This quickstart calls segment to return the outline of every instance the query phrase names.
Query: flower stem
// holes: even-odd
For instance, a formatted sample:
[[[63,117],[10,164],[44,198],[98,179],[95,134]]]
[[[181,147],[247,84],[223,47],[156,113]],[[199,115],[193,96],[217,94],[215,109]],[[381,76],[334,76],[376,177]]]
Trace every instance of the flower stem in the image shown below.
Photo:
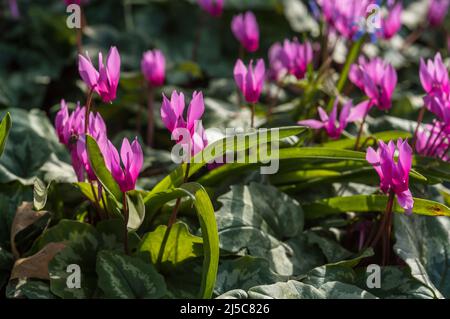
[[[433,152],[434,147],[437,141],[441,135],[444,131],[445,130],[445,126],[442,126],[435,138],[430,147],[427,151],[427,155],[431,156]]]
[[[378,231],[375,237],[369,246],[370,246],[374,249],[383,234],[384,233],[390,232],[391,228],[390,224],[391,222],[391,218],[394,202],[395,197],[395,193],[391,190],[389,193],[389,196],[386,208],[386,210],[382,217]],[[383,247],[383,257],[385,254],[386,245],[383,246]],[[390,234],[389,237],[390,239]]]
[[[240,92],[239,87],[236,87],[238,109],[240,109],[242,104],[242,97]],[[244,61],[245,51],[244,47],[241,45],[240,45],[238,53],[238,58],[243,61]]]
[[[79,29],[78,27],[76,30],[76,41],[78,54],[82,54],[83,48],[82,38],[83,36],[83,31],[85,28],[86,24],[86,20],[84,12],[83,6],[80,6],[81,21],[81,25]]]
[[[413,138],[412,147],[413,151],[414,151],[416,146],[417,140],[417,136],[419,128],[421,125],[423,121],[424,116],[426,108],[427,107],[423,106],[420,111],[417,120],[417,125],[414,134]]]
[[[254,124],[255,110],[255,103],[251,103],[251,107],[250,105],[251,111],[251,128],[254,128]]]
[[[161,264],[165,249],[172,227],[176,220],[177,215],[181,202],[181,198],[178,198],[175,205],[171,215],[169,219],[167,227],[160,247],[156,264],[158,268],[162,265]],[[189,177],[190,165],[188,161],[186,168],[184,179],[183,183],[186,183]]]
[[[424,147],[424,149],[427,153],[428,150],[428,147],[431,140],[436,127],[437,121],[434,121],[428,137],[426,143]]]
[[[147,126],[147,145],[151,147],[153,147],[154,143],[154,93],[154,88],[150,85],[148,86],[147,95]]]
[[[129,213],[126,194],[124,191],[122,199],[124,218],[124,251],[126,255],[129,255],[130,254],[129,250],[128,241],[128,228],[127,228],[129,217]]]
[[[362,136],[363,128],[365,124],[369,111],[370,107],[369,109],[368,107],[363,118],[363,120],[359,129],[355,144],[354,149],[354,150],[358,150],[361,137]]]
[[[383,249],[382,265],[385,266],[389,263],[390,255],[391,232],[392,228],[392,223],[393,211],[392,213],[393,200],[390,208],[387,212],[388,214],[386,217],[387,222],[386,223],[383,242],[384,242]],[[394,196],[393,199],[395,196],[396,195],[392,195]]]
[[[85,116],[85,122],[84,133],[86,134],[88,133],[89,121],[89,116],[91,104],[92,103],[93,93],[94,93],[92,89],[91,89],[88,94],[87,98]]]

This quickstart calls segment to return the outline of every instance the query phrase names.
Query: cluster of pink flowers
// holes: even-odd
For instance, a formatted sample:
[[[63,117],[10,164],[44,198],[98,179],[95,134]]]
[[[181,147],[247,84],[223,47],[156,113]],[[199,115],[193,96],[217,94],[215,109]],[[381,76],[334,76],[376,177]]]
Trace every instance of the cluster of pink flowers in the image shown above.
[[[164,95],[161,110],[161,117],[163,122],[166,127],[172,134],[172,138],[177,141],[177,143],[181,145],[186,154],[194,155],[203,150],[208,144],[205,132],[201,122],[201,118],[205,110],[203,98],[203,94],[200,92],[194,92],[187,111],[186,121],[183,114],[185,107],[185,103],[184,94],[173,91],[170,100]]]
[[[382,12],[380,10],[379,5],[380,1],[374,0],[337,0],[333,1],[321,0],[317,0],[322,12],[324,18],[330,27],[330,31],[334,32],[352,41],[357,37],[365,33],[369,33],[385,39],[390,39],[401,29],[401,22],[402,6],[401,2],[392,1],[388,1],[387,6],[388,12],[387,16],[381,16]],[[380,16],[369,21],[367,17],[374,12]],[[373,21],[377,22],[378,25],[372,25]]]
[[[273,44],[269,50],[269,56],[270,68],[268,76],[271,81],[279,81],[284,76],[288,74],[295,76],[299,80],[304,78],[307,70],[308,65],[312,63],[313,59],[313,51],[311,43],[307,42],[303,44],[299,43],[297,39],[291,41],[286,38],[282,44],[278,43]]]
[[[79,54],[79,62],[78,66],[80,75],[83,80],[90,90],[99,94],[104,102],[112,102],[116,97],[116,93],[120,77],[120,68],[121,62],[119,53],[116,47],[112,47],[109,52],[106,61],[106,67],[103,63],[102,53],[99,51],[98,58],[98,72],[93,65],[88,55],[84,56]]]
[[[352,82],[360,89],[364,92],[369,99],[370,103],[370,106],[376,106],[381,110],[387,110],[391,108],[392,104],[392,96],[397,83],[397,74],[393,66],[390,64],[377,57],[367,61],[364,57],[360,57],[358,63],[351,66],[349,77]]]
[[[422,59],[420,65],[420,71],[419,73],[421,82],[426,94],[424,98],[425,107],[437,117],[431,125],[424,125],[419,131],[416,138],[416,151],[420,154],[428,156],[435,156],[445,160],[448,159],[447,154],[449,150],[450,128],[450,85],[448,72],[447,68],[443,62],[439,52],[433,59],[426,62]]]
[[[136,182],[143,163],[143,152],[136,138],[131,144],[125,137],[123,140],[120,155],[115,147],[107,137],[107,127],[100,113],[90,112],[88,121],[87,132],[85,132],[86,116],[86,106],[77,105],[75,111],[69,112],[66,102],[62,99],[60,111],[56,114],[55,126],[60,142],[66,146],[70,152],[72,160],[72,164],[79,181],[84,181],[86,176],[90,182],[97,179],[90,163],[86,145],[86,133],[96,140],[105,159],[105,164],[123,192],[135,189]],[[110,102],[115,99],[120,73],[120,55],[114,46],[108,55],[106,67],[102,64],[102,54],[99,52],[99,72],[95,69],[89,59],[83,56],[79,55],[79,68],[80,76],[92,92],[97,92],[104,102]]]
[[[380,140],[378,149],[376,151],[371,147],[368,148],[366,155],[366,160],[374,167],[380,178],[380,189],[386,194],[393,192],[396,196],[398,202],[401,207],[405,209],[406,213],[411,213],[414,203],[412,195],[409,189],[409,175],[412,164],[412,150],[407,141],[399,139],[396,144],[391,140],[387,145]],[[398,151],[398,156],[397,161],[395,158],[396,151]]]
[[[363,102],[354,107],[352,101],[349,101],[343,105],[338,118],[338,100],[336,100],[332,110],[329,116],[326,112],[322,107],[318,107],[318,111],[320,120],[310,119],[297,122],[300,125],[306,126],[315,129],[324,129],[329,137],[333,139],[338,139],[342,134],[345,129],[349,123],[361,120],[364,116],[367,110],[367,102]]]

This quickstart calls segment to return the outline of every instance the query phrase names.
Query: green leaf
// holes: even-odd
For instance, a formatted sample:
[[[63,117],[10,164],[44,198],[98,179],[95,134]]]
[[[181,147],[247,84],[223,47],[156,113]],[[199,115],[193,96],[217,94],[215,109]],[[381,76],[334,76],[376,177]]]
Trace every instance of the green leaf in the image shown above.
[[[436,178],[440,180],[450,181],[450,163],[434,158],[419,156],[413,156],[413,167],[415,167],[426,176],[430,176]]]
[[[101,241],[99,234],[93,226],[79,222],[63,220],[57,225],[48,230],[38,241],[38,246],[50,242],[64,242],[67,246],[52,259],[49,264],[49,271],[51,292],[61,298],[78,299],[83,299],[95,297],[97,282],[97,276],[95,270],[97,252]],[[68,272],[67,267],[73,264],[78,265],[81,270],[81,288],[74,289],[67,286],[68,277],[73,273]]]
[[[138,191],[130,191],[126,194],[129,212],[129,218],[127,228],[131,230],[136,230],[140,227],[144,220],[145,216],[145,207],[142,196]]]
[[[304,275],[298,277],[297,280],[291,280],[285,283],[280,282],[270,285],[257,286],[252,288],[247,291],[239,289],[231,291],[218,298],[236,298],[243,299],[247,298],[256,299],[266,298],[287,299],[353,299],[376,298],[374,295],[362,288],[357,286],[358,283],[356,274],[352,268],[358,264],[361,259],[373,254],[372,250],[367,250],[354,259],[342,261],[337,263],[324,265],[311,270]]]
[[[6,296],[9,298],[16,298],[39,299],[56,299],[57,297],[51,293],[49,283],[40,280],[26,279],[14,279],[9,282],[6,291]]]
[[[305,231],[305,235],[307,238],[309,244],[315,244],[319,246],[323,253],[326,257],[329,263],[333,263],[341,261],[347,259],[354,254],[341,246],[335,241],[329,238],[321,236],[317,233],[313,231]]]
[[[1,156],[4,150],[6,143],[12,124],[10,113],[6,113],[6,115],[5,115],[0,123],[0,156]]]
[[[0,290],[8,280],[9,279],[11,270],[14,264],[14,256],[9,252],[4,249],[4,248],[0,247]]]
[[[450,298],[450,235],[449,231],[450,227],[450,219],[445,217],[405,216],[399,215],[394,218],[394,226],[396,242],[394,246],[394,252],[404,260],[411,270],[412,276],[431,289],[432,289],[436,297],[441,298],[441,297]]]
[[[112,176],[110,171],[107,168],[105,163],[103,154],[102,154],[98,145],[94,138],[88,135],[87,134],[86,139],[87,150],[91,166],[95,174],[100,182],[107,192],[113,195],[116,200],[120,202],[122,201],[123,194],[119,186]]]
[[[180,264],[191,258],[198,257],[203,255],[202,247],[203,241],[201,237],[195,236],[190,233],[186,224],[178,222],[173,225],[167,240],[163,256],[161,262],[161,266],[167,270],[172,270]],[[155,231],[148,233],[143,237],[138,249],[139,252],[144,253],[148,253],[152,264],[156,264],[165,233],[167,229],[167,225],[160,225]]]
[[[28,186],[25,186],[18,182],[14,182],[12,183],[4,184],[0,184],[0,246],[9,247],[10,243],[10,237],[11,229],[15,215],[18,207],[23,201],[28,202],[32,201],[33,197],[32,192],[32,188]]]
[[[50,228],[39,237],[34,244],[31,250],[31,253],[36,253],[44,247],[49,243],[56,242],[70,242],[74,241],[79,238],[87,236],[90,234],[97,238],[97,233],[95,229],[92,225],[76,221],[68,220],[61,220],[58,224]]]
[[[124,251],[124,218],[113,218],[97,222],[96,228],[99,234],[100,240],[100,247],[103,249]],[[137,234],[133,231],[128,231],[128,246],[131,252],[136,251],[141,240]]]
[[[349,212],[361,213],[362,212],[385,212],[387,203],[388,196],[380,195],[354,195],[356,196],[336,197],[325,199],[309,204],[305,204],[303,207],[305,214],[308,219],[312,219],[324,217],[331,215]],[[450,216],[450,208],[440,203],[429,200],[414,198],[413,214],[432,216]],[[404,209],[395,201],[393,209],[394,212],[402,214],[404,213]]]
[[[163,297],[166,293],[166,285],[164,279],[155,269],[152,264],[146,263],[137,257],[133,257],[110,251],[102,251],[98,254],[97,263],[98,284],[106,298],[125,299],[154,299]]]
[[[195,196],[194,206],[195,206],[201,229],[203,241],[203,252],[204,256],[202,280],[200,292],[200,297],[206,299],[212,296],[215,285],[218,268],[219,258],[219,239],[216,218],[212,204],[207,192],[205,190],[199,183],[185,183],[179,187],[184,189]]]
[[[45,206],[47,201],[48,191],[50,184],[48,186],[42,181],[38,178],[36,178],[34,183],[33,194],[33,201],[35,210],[39,211],[40,210],[44,209]]]
[[[412,137],[410,132],[400,131],[385,131],[383,132],[376,133],[369,136],[361,136],[361,145],[369,138],[374,140],[376,142],[380,141],[388,142],[392,140],[396,140],[400,138],[405,139]],[[321,145],[326,148],[345,149],[349,149],[354,148],[356,139],[354,138],[349,138],[347,139],[342,139],[335,141],[328,142]],[[373,141],[368,145],[373,146]]]
[[[244,256],[233,260],[224,260],[220,263],[215,290],[215,294],[220,295],[232,289],[242,289],[247,290],[255,286],[274,283],[287,280],[287,277],[278,275],[271,270],[268,261],[264,259],[248,256]]]
[[[227,298],[238,296],[242,299],[376,299],[376,297],[370,293],[356,286],[340,282],[334,281],[327,282],[317,287],[297,281],[291,280],[285,283],[281,282],[270,285],[260,286],[254,287],[246,292],[242,290],[237,291],[233,291],[234,295],[228,296],[225,294],[220,298],[229,297]]]
[[[159,209],[167,203],[175,199],[186,197],[191,197],[192,200],[195,200],[195,198],[192,194],[185,190],[180,188],[176,188],[156,193],[151,192],[146,195],[143,200],[145,207],[146,212],[142,227],[144,230],[149,227],[155,215]]]
[[[364,288],[374,295],[380,298],[387,299],[431,299],[435,298],[433,291],[428,287],[416,279],[412,277],[409,269],[405,268],[401,268],[394,266],[390,266],[386,267],[381,267],[380,278],[380,288],[371,288],[367,287],[367,280],[368,274],[365,268],[362,268],[357,274],[357,280],[359,288]]]
[[[236,163],[226,164],[213,170],[197,181],[205,185],[214,185],[229,176],[235,174],[239,174],[256,168],[270,161],[281,161],[281,167],[283,167],[283,161],[304,160],[309,160],[313,163],[315,163],[319,160],[331,160],[335,161],[350,160],[358,162],[364,162],[364,165],[369,166],[365,159],[365,153],[348,150],[330,149],[315,147],[304,147],[300,148],[294,147],[279,149],[278,154],[271,154],[269,155],[265,152],[259,153],[258,158],[259,159],[258,163],[250,163],[247,155],[245,158],[245,163]]]
[[[285,194],[280,192],[274,187],[252,183],[248,186],[232,185],[230,191],[217,199],[223,206],[216,212],[220,241],[220,246],[224,251],[235,254],[246,254],[267,259],[272,269],[281,275],[290,275],[304,269],[303,264],[297,265],[297,252],[306,256],[307,246],[303,239],[296,237],[303,229],[303,212],[301,206],[294,200]],[[283,240],[292,239],[292,243],[284,243]],[[308,262],[315,262],[317,258],[311,258]]]
[[[6,146],[3,154],[0,160],[0,183],[6,183],[18,181],[24,185],[33,185],[36,177],[38,177],[45,182],[53,180],[56,182],[76,182],[76,177],[70,162],[70,157],[68,152],[58,140],[53,126],[50,122],[46,114],[41,110],[34,109],[28,112],[21,109],[9,109],[14,120],[14,124],[11,128]]]
[[[244,151],[255,146],[259,145],[260,139],[260,131],[239,135],[239,138],[236,136],[229,137],[215,142],[209,145],[201,152],[200,152],[192,158],[189,172],[189,176],[191,176],[207,163],[212,161],[216,158],[223,156],[227,152],[235,152]],[[180,166],[168,176],[155,186],[151,192],[151,194],[163,192],[171,188],[179,186],[183,182],[187,165],[185,164]],[[285,127],[269,130],[265,130],[268,141],[277,131],[279,140],[288,137],[300,134],[306,131],[308,129],[298,126],[296,127]]]

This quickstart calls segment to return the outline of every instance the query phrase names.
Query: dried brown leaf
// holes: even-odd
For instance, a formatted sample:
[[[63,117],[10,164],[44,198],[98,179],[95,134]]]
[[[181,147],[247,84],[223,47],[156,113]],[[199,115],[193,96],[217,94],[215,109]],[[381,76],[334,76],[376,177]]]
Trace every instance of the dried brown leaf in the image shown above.
[[[11,243],[12,252],[15,257],[19,259],[20,255],[15,244],[15,236],[22,230],[26,228],[36,222],[40,218],[49,213],[46,211],[33,211],[33,203],[29,202],[22,202],[22,203],[17,210],[12,224],[10,237]]]
[[[39,279],[49,279],[48,266],[49,262],[53,259],[56,254],[67,246],[63,243],[49,243],[38,252],[30,257],[18,259],[15,263],[12,270],[10,279],[34,278]]]

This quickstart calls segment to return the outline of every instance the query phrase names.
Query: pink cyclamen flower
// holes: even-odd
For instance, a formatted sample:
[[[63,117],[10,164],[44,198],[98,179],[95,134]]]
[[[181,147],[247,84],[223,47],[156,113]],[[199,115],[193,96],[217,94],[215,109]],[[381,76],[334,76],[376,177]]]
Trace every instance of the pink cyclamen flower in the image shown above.
[[[292,41],[284,40],[283,44],[278,51],[273,53],[277,53],[277,58],[281,63],[285,70],[290,74],[295,76],[299,80],[304,78],[307,70],[308,65],[312,62],[313,58],[313,52],[311,44],[308,41],[303,44],[299,43],[296,38]]]
[[[247,11],[247,12],[236,16],[232,18],[231,28],[234,35],[244,48],[249,52],[254,52],[258,49],[259,45],[259,29],[257,21],[255,15],[251,11]]]
[[[141,63],[141,69],[143,74],[145,78],[149,83],[151,85],[156,87],[160,86],[164,84],[165,76],[165,58],[163,54],[160,50],[149,51],[145,52],[142,58]]]
[[[447,154],[449,149],[450,145],[448,138],[450,135],[450,127],[440,122],[436,121],[433,125],[429,124],[423,125],[419,128],[416,138],[415,148],[417,153],[424,156],[429,156],[441,158],[442,160],[446,161],[450,160]]]
[[[90,180],[95,180],[96,178],[94,173],[90,166],[90,163],[86,151],[84,131],[85,107],[80,107],[78,104],[74,111],[70,113],[66,103],[63,99],[61,102],[61,109],[57,114],[55,120],[55,127],[60,142],[65,145],[70,152],[72,160],[72,165],[76,174],[78,181],[83,181],[85,172],[86,172]],[[100,113],[90,112],[90,118],[88,132],[98,142],[105,138],[106,138],[106,125]]]
[[[403,3],[399,2],[394,5],[388,7],[388,15],[381,21],[382,27],[382,35],[384,39],[389,39],[393,37],[400,29],[402,25],[401,18],[402,13],[403,9],[402,4]]]
[[[376,4],[376,0],[335,0],[331,1],[327,0],[319,0],[318,3],[322,10],[325,20],[333,31],[350,40],[353,40],[357,34],[361,32],[361,21],[365,22],[365,19],[368,13],[371,12],[370,7]]]
[[[64,99],[61,102],[61,107],[57,114],[55,118],[55,128],[60,142],[69,148],[73,139],[76,138],[84,132],[84,121],[85,115],[84,108],[80,108],[79,103],[73,113],[69,113],[68,107]]]
[[[392,191],[396,196],[399,204],[407,213],[411,213],[414,203],[412,195],[409,189],[409,175],[412,164],[412,150],[407,141],[399,139],[396,144],[391,140],[387,146],[383,141],[379,141],[379,146],[376,152],[372,147],[367,148],[366,159],[374,168],[380,177],[380,189],[386,194]],[[395,153],[398,149],[398,160],[395,159]]]
[[[265,73],[265,68],[264,61],[259,58],[254,69],[253,65],[253,61],[251,60],[247,68],[239,58],[235,64],[234,71],[234,78],[237,85],[240,90],[248,103],[254,103],[258,102],[260,96],[264,85]]]
[[[198,0],[198,3],[201,8],[212,16],[214,17],[218,17],[222,14],[224,2],[224,0]]]
[[[421,59],[419,76],[423,87],[427,94],[424,98],[424,102],[427,108],[443,121],[450,125],[450,82],[447,68],[443,62],[440,54],[438,53],[433,60],[428,60],[425,64],[425,60]]]
[[[299,121],[298,124],[309,127],[315,129],[325,129],[329,137],[333,139],[338,139],[349,123],[362,119],[366,113],[369,105],[367,101],[359,104],[354,108],[351,101],[344,104],[338,118],[338,102],[337,99],[329,116],[324,109],[318,106],[318,111],[320,120],[311,119]]]
[[[172,133],[172,137],[177,141],[177,144],[181,144],[185,150],[191,149],[191,155],[194,155],[205,148],[208,144],[205,132],[201,123],[201,118],[204,112],[205,107],[204,106],[203,96],[201,92],[194,92],[187,111],[187,119],[185,120],[183,115],[185,106],[184,94],[173,91],[170,100],[163,94],[163,100],[161,108],[161,118],[167,129]]]
[[[443,91],[447,93],[450,92],[450,85],[448,72],[447,68],[443,62],[441,55],[437,53],[434,58],[434,60],[429,59],[425,64],[424,58],[421,58],[420,65],[420,70],[419,74],[421,83],[423,87],[427,94],[432,94]]]
[[[381,59],[377,57],[367,61],[364,57],[360,56],[358,64],[352,64],[349,75],[350,80],[367,95],[372,105],[376,105],[381,110],[387,110],[391,108],[392,104],[392,96],[397,83],[397,74],[394,68],[391,64],[385,62]]]
[[[429,24],[433,27],[436,27],[442,24],[448,12],[448,11],[450,4],[450,0],[430,0],[429,8],[428,11],[427,16]]]
[[[270,81],[278,82],[279,81],[287,74],[287,70],[284,66],[282,59],[281,61],[281,56],[283,48],[281,44],[277,42],[272,45],[269,49],[268,55],[269,61],[269,69],[267,73],[267,76]]]
[[[121,62],[120,55],[116,47],[111,47],[111,48],[106,59],[106,67],[103,63],[102,53],[100,52],[98,56],[99,64],[98,72],[94,67],[88,55],[85,56],[79,55],[78,69],[81,77],[88,87],[91,90],[99,94],[104,102],[110,102],[115,99],[120,76],[120,70]]]
[[[118,184],[122,192],[126,192],[135,189],[136,183],[141,169],[143,165],[143,152],[137,138],[130,144],[127,138],[123,138],[122,144],[119,157],[119,153],[113,144],[107,139],[102,142],[100,146],[105,159],[105,164],[110,171],[113,177]]]

